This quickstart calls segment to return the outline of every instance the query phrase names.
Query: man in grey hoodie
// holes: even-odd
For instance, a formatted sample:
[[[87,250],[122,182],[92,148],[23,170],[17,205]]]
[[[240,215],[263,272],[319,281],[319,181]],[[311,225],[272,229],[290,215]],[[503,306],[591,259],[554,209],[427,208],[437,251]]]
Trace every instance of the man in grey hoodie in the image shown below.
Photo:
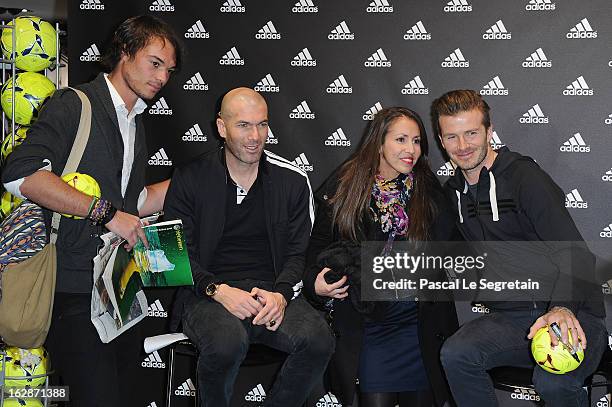
[[[486,290],[478,293],[492,312],[463,325],[442,347],[441,358],[454,398],[459,406],[497,406],[492,380],[486,370],[500,366],[535,366],[529,350],[529,341],[540,328],[556,323],[562,331],[561,341],[567,344],[569,335],[585,349],[584,360],[576,370],[558,376],[536,366],[532,379],[536,390],[549,406],[584,406],[588,404],[586,391],[582,387],[586,378],[594,372],[604,351],[606,340],[603,318],[605,314],[599,286],[595,283],[594,258],[564,205],[564,193],[554,181],[530,158],[503,148],[494,151],[490,143],[493,131],[487,103],[474,90],[453,90],[434,100],[431,111],[434,130],[457,170],[444,186],[457,209],[457,224],[465,239],[483,247],[495,247],[496,261],[489,261],[481,277],[498,281],[533,278],[543,284],[537,294],[515,291],[508,291],[487,296]],[[551,344],[558,345],[558,339],[549,328]]]

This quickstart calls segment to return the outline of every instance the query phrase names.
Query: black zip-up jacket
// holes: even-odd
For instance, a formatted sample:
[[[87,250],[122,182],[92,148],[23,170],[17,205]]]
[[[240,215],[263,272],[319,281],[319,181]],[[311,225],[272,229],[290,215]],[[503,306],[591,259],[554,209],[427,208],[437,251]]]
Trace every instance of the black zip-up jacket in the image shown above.
[[[164,208],[166,219],[182,219],[195,286],[186,290],[195,290],[196,296],[205,297],[204,291],[207,285],[220,280],[207,269],[223,234],[225,216],[227,183],[232,181],[227,178],[224,148],[220,148],[175,169],[169,189],[166,196]],[[269,238],[275,275],[274,289],[282,294],[288,302],[301,292],[305,253],[314,219],[314,207],[312,191],[306,173],[289,161],[265,150],[260,162],[259,174],[262,178],[267,232]],[[183,301],[189,293],[182,288],[177,297],[173,318],[173,328],[176,328],[176,318],[181,316]]]
[[[523,309],[527,307],[550,308],[554,306],[564,306],[576,313],[581,310],[600,317],[605,316],[600,285],[596,283],[594,255],[590,252],[564,204],[565,194],[549,175],[540,168],[534,160],[504,147],[498,150],[498,154],[489,171],[485,166],[479,175],[475,198],[471,193],[462,172],[458,168],[455,175],[446,182],[445,188],[458,213],[457,226],[467,241],[502,241],[506,243],[495,245],[502,261],[486,269],[482,277],[486,278],[488,273],[492,273],[503,282],[530,277],[541,282],[542,289],[550,294],[547,299],[538,298],[531,301],[524,295],[516,301],[486,301],[494,309]]]

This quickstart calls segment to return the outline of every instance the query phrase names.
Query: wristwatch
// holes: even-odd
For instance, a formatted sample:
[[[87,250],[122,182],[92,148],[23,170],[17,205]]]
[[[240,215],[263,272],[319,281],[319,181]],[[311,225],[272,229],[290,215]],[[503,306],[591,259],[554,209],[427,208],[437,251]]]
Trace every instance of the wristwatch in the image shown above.
[[[205,293],[207,296],[212,298],[213,297],[217,294],[218,290],[220,284],[212,283],[211,283],[207,285],[205,289]]]

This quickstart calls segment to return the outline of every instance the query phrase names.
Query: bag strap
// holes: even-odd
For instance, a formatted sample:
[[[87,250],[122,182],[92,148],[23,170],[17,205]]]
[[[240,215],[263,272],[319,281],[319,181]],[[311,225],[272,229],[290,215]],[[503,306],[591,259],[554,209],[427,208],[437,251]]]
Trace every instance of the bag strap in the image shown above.
[[[81,91],[75,88],[69,87],[71,89],[76,93],[81,101],[82,106],[79,124],[75,139],[67,161],[62,173],[64,175],[76,171],[80,162],[89,138],[91,126],[91,104],[87,96]],[[61,218],[60,214],[54,211],[51,223],[50,243],[55,244],[57,239],[57,235]]]

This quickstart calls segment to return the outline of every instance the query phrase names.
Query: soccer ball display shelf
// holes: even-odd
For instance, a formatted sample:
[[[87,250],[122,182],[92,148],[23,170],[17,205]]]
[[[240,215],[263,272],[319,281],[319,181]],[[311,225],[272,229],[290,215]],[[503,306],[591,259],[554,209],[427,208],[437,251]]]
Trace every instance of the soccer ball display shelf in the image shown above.
[[[2,108],[2,127],[0,136],[2,149],[2,156],[0,161],[4,161],[13,149],[20,144],[25,136],[25,127],[18,128],[18,125],[27,126],[36,119],[43,104],[52,94],[60,82],[60,68],[67,66],[61,63],[59,36],[64,34],[56,23],[54,28],[50,23],[32,15],[16,16],[9,23],[3,22],[0,26],[2,32],[0,38],[0,48],[2,52],[1,69],[2,87],[0,97]],[[47,69],[55,69],[55,84],[46,77]],[[7,214],[0,210],[0,219]],[[46,71],[41,73],[35,73],[42,70]]]
[[[8,347],[3,345],[0,349],[0,397],[0,407],[37,407],[48,406],[48,399],[43,399],[27,397],[29,389],[36,389],[43,388],[49,390],[49,376],[53,373],[49,368],[49,359],[46,351],[43,347],[27,350],[14,347]],[[33,390],[30,392],[36,394]]]

